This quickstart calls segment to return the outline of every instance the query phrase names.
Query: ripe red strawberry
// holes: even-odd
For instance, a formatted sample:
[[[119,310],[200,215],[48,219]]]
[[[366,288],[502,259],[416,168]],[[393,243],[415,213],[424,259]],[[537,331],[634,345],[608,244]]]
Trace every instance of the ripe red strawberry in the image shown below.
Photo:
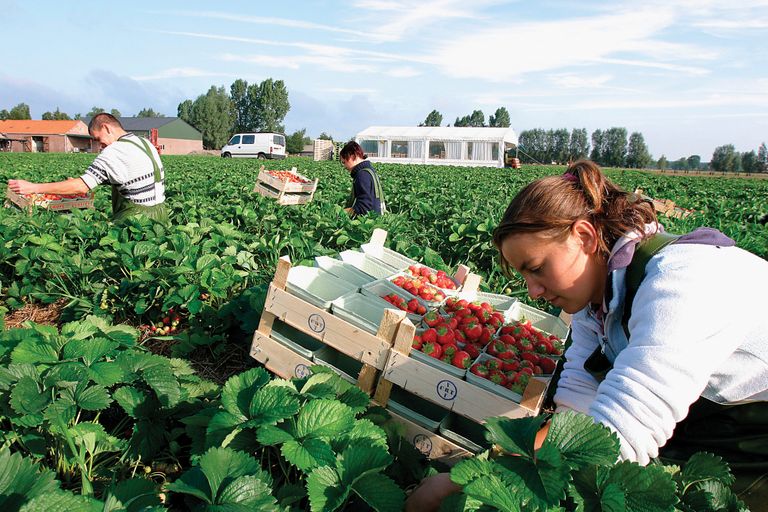
[[[498,337],[498,339],[502,341],[507,345],[516,345],[516,341],[515,338],[508,334],[503,334]]]
[[[421,335],[415,334],[412,343],[412,348],[418,350],[422,348],[423,343]]]
[[[475,320],[463,325],[463,331],[467,340],[477,340],[480,336],[482,329],[479,323]]]
[[[494,334],[495,330],[487,326],[482,326],[480,335],[478,339],[482,344],[488,343]]]
[[[447,344],[442,346],[443,356],[447,356],[452,357],[456,352],[460,350],[457,345],[450,343],[452,344]],[[450,360],[449,363],[450,365]]]
[[[469,367],[471,363],[472,358],[469,353],[463,350],[458,350],[454,355],[452,360],[452,364],[458,368],[465,369]]]
[[[516,342],[516,346],[523,352],[529,352],[533,350],[533,342],[529,338],[523,337],[521,338],[517,338]]]
[[[530,377],[531,375],[532,377],[534,373],[532,367],[521,367],[519,371],[519,373],[524,373],[528,375]]]
[[[455,338],[454,331],[448,325],[442,324],[435,328],[437,335],[437,342],[444,345],[449,343],[453,343]]]
[[[533,352],[521,352],[519,356],[521,358],[520,359],[529,361],[533,364],[531,365],[536,365],[538,364],[540,359],[539,355]]]
[[[423,332],[422,335],[422,339],[424,343],[430,343],[434,344],[437,343],[437,333],[435,329],[433,328],[429,328]]]
[[[463,299],[459,299],[456,304],[459,308],[467,308],[469,303],[468,302],[467,300]]]
[[[448,320],[448,324],[451,328],[455,329],[457,328],[459,324],[459,320],[457,317],[453,316],[451,316]]]
[[[419,293],[419,296],[423,299],[429,302],[433,302],[435,300],[434,295],[434,294],[424,287]]]
[[[431,310],[425,314],[424,318],[424,322],[430,327],[434,327],[443,321],[441,315],[435,310]]]
[[[487,352],[493,356],[497,356],[501,353],[507,351],[507,345],[498,339],[493,341],[488,345]]]
[[[536,353],[543,354],[550,354],[553,349],[552,345],[546,337],[543,341],[539,341],[534,345],[534,349]]]
[[[454,297],[449,297],[446,301],[445,305],[444,306],[446,310],[450,312],[455,310],[455,306],[458,299]]]
[[[484,364],[480,363],[475,363],[470,367],[470,372],[480,377],[484,378],[488,378],[489,374],[489,369]]]
[[[488,379],[492,382],[498,385],[504,386],[506,382],[506,376],[502,371],[498,370],[491,370],[489,374]]]
[[[454,338],[456,342],[461,343],[466,343],[467,341],[465,336],[464,335],[462,330],[457,328],[454,328]]]
[[[442,355],[442,348],[440,344],[434,343],[424,343],[422,347],[422,352],[439,360]]]
[[[539,363],[539,364],[544,374],[551,374],[555,371],[557,363],[552,359],[548,357],[541,357]]]
[[[485,364],[488,368],[488,369],[492,371],[495,370],[501,370],[501,368],[502,362],[498,359],[494,358],[490,358],[485,360]]]
[[[472,358],[473,359],[477,358],[480,354],[481,347],[480,349],[477,344],[471,343],[467,343],[464,348],[464,352],[465,350]]]
[[[514,352],[508,348],[507,349],[495,355],[497,357],[503,361],[508,361],[517,360],[517,356],[515,352]]]
[[[485,324],[489,322],[491,318],[491,312],[481,307],[481,308],[476,311],[475,316],[481,324]]]
[[[420,305],[416,298],[412,298],[414,299],[409,300],[407,304],[408,311],[413,312],[417,312]]]
[[[502,370],[506,372],[515,371],[515,372],[519,370],[520,368],[520,364],[519,360],[515,359],[510,360],[502,362]]]

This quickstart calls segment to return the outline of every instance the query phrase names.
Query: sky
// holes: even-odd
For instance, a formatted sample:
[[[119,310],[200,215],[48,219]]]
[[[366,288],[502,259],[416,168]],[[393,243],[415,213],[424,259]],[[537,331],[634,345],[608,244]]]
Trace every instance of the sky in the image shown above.
[[[77,2],[0,0],[2,55],[0,62],[0,109],[27,102],[35,119],[57,107],[71,115],[87,112],[95,106],[133,116],[145,106],[174,117],[179,103],[205,93],[212,85],[229,87],[238,77],[254,84],[269,78],[286,82],[291,108],[284,122],[287,134],[304,127],[312,138],[324,132],[344,141],[370,125],[416,126],[435,108],[443,115],[443,126],[480,108],[488,119],[500,106],[508,109],[516,133],[529,129],[587,128],[588,132],[616,127],[642,133],[652,155],[673,160],[698,153],[707,162],[718,145],[733,144],[739,152],[754,150],[768,138],[768,0],[750,0],[540,1],[451,0],[251,1],[208,2],[190,1]]]

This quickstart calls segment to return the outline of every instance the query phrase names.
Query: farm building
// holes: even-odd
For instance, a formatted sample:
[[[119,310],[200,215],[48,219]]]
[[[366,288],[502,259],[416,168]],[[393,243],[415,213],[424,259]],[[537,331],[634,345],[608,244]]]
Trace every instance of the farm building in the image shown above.
[[[5,120],[0,122],[0,131],[3,135],[0,139],[0,146],[4,151],[21,152],[90,152],[92,138],[88,133],[87,125],[81,120]]]
[[[150,131],[157,128],[158,134],[157,144],[162,154],[187,154],[203,150],[202,135],[199,131],[180,118],[176,117],[120,117],[119,119],[124,129],[146,139],[150,139]],[[86,126],[91,118],[84,118]]]
[[[372,161],[377,162],[475,166],[487,166],[504,167],[505,151],[517,147],[518,137],[512,128],[462,127],[394,127],[372,126],[357,134],[355,138]]]

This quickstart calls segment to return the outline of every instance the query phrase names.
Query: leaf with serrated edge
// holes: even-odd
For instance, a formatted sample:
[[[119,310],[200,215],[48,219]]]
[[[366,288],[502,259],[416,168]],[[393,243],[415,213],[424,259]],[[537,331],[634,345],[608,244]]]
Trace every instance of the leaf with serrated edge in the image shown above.
[[[104,387],[97,385],[90,386],[80,393],[75,393],[75,401],[80,408],[90,411],[96,411],[106,409],[111,404],[112,400]]]
[[[568,463],[573,468],[580,468],[590,464],[601,465],[613,464],[618,459],[619,451],[619,441],[617,436],[606,427],[596,423],[590,416],[572,411],[567,411],[553,415],[546,438],[546,442],[550,443],[559,449]]]
[[[223,407],[230,413],[242,417],[243,422],[247,417],[248,411],[251,400],[255,392],[269,382],[270,377],[267,371],[262,368],[254,368],[229,378],[222,389],[221,399]]]
[[[11,361],[16,364],[30,363],[31,364],[51,364],[59,361],[58,355],[54,347],[49,344],[30,340],[25,340],[18,344],[13,350],[11,354]]]
[[[488,432],[486,432],[486,438],[493,443],[498,445],[505,452],[510,454],[526,456],[532,458],[534,453],[534,445],[535,437],[546,419],[543,415],[535,417],[529,417],[512,419],[503,417],[493,417],[486,420],[485,426]]]
[[[0,507],[4,510],[16,510],[27,500],[42,495],[53,492],[58,489],[59,484],[53,472],[24,457],[17,453],[11,454],[9,449],[0,449]]]
[[[331,437],[341,435],[351,430],[354,424],[355,418],[351,408],[335,400],[313,400],[306,404],[299,413],[296,425],[296,438],[315,437]]]
[[[67,491],[58,491],[39,496],[27,502],[19,509],[19,512],[38,512],[42,511],[49,512],[104,512],[105,508],[100,502],[91,497],[76,495]]]
[[[218,411],[210,420],[206,429],[206,446],[213,447],[223,445],[224,441],[232,432],[232,431],[242,423],[240,418],[225,411]]]
[[[370,473],[384,470],[392,461],[392,457],[385,447],[377,446],[368,444],[361,441],[356,441],[348,446],[339,456],[337,463],[337,469],[341,479],[345,485],[350,485],[360,478]]]
[[[326,442],[320,439],[310,439],[300,441],[296,440],[290,440],[282,444],[281,452],[287,460],[303,471],[307,472],[315,467],[334,464],[335,460],[335,455],[331,446]]]
[[[40,413],[50,403],[50,397],[49,393],[42,392],[38,384],[34,379],[25,376],[20,379],[12,389],[10,403],[13,410],[22,415]]]
[[[263,425],[258,430],[257,438],[260,443],[267,446],[271,446],[287,442],[294,439],[292,435],[279,427],[271,425]]]
[[[289,390],[285,388],[273,387],[265,387],[257,391],[254,395],[249,407],[249,416],[252,420],[256,420],[261,424],[272,424],[295,415],[299,412],[301,405],[299,399]]]
[[[143,377],[147,384],[156,394],[162,405],[166,407],[172,407],[178,404],[181,399],[181,389],[177,380],[171,371],[169,366],[165,363],[148,367],[143,370]]]
[[[383,428],[377,426],[367,419],[360,419],[354,422],[353,428],[345,435],[341,437],[336,437],[331,440],[332,445],[337,452],[343,451],[350,443],[363,440],[370,445],[375,445],[387,448],[387,435]]]
[[[309,498],[311,512],[327,512],[334,511],[341,507],[348,497],[349,489],[341,485],[339,478],[335,470],[327,466],[315,468],[309,475],[307,479],[307,491]]]
[[[254,458],[243,452],[236,451],[226,448],[211,448],[200,458],[200,467],[208,480],[214,502],[216,502],[218,494],[221,490],[221,486],[224,481],[247,475],[257,475],[271,485],[271,478],[262,471],[258,463]]]
[[[192,495],[209,504],[213,503],[210,489],[210,485],[205,475],[200,467],[194,467],[184,473],[176,480],[168,485],[168,489],[172,492]]]
[[[721,457],[705,452],[699,452],[691,456],[680,472],[679,477],[684,486],[696,481],[712,479],[716,480],[727,486],[732,485],[735,479],[728,466]]]
[[[606,484],[613,483],[619,486],[624,490],[626,497],[627,511],[662,511],[671,510],[678,500],[676,494],[677,486],[670,476],[660,466],[651,465],[643,467],[633,462],[623,461],[611,468],[606,480]]]
[[[386,475],[374,473],[366,475],[355,482],[352,486],[352,490],[357,494],[372,508],[378,512],[399,512],[403,510],[405,496],[403,490],[391,479]]]
[[[467,458],[454,465],[450,473],[452,481],[459,485],[465,485],[479,478],[494,474],[494,463],[487,460],[481,460],[477,458]]]
[[[366,393],[356,386],[351,386],[351,387],[338,396],[338,400],[351,408],[354,414],[358,414],[366,410],[370,402],[370,397]]]
[[[520,495],[515,491],[519,490],[511,487],[498,475],[492,474],[473,481],[464,486],[464,493],[502,511],[515,512],[520,511],[522,503]]]
[[[247,506],[249,510],[258,511],[266,511],[277,510],[277,503],[275,499],[271,494],[272,488],[257,477],[250,475],[245,475],[235,479],[226,485],[217,498],[217,505],[237,504]]]

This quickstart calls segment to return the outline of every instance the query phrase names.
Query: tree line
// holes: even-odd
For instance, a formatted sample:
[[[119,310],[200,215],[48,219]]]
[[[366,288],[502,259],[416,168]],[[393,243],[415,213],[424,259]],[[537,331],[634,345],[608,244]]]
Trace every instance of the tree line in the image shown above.
[[[42,114],[41,120],[78,120],[92,117],[100,113],[107,112],[104,108],[94,106],[84,115],[77,113],[72,116],[62,111],[58,107],[53,111],[47,111]],[[0,110],[0,120],[32,120],[30,108],[26,103],[20,103],[9,110],[5,109]],[[165,115],[155,111],[151,107],[142,109],[133,117],[165,117]],[[121,112],[117,109],[112,109],[108,112],[116,117],[122,117]]]

